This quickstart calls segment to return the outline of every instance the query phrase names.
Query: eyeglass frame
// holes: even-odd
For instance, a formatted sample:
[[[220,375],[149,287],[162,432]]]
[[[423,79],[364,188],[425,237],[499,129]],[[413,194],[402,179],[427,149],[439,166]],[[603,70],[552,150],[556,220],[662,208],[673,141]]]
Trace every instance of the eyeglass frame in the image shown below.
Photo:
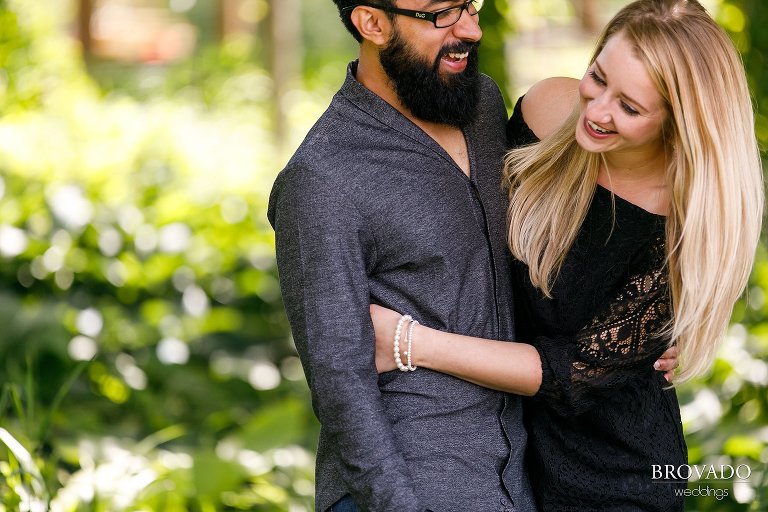
[[[476,9],[474,14],[469,12],[469,6],[480,0],[468,0],[459,5],[432,12],[403,9],[395,7],[382,6],[363,3],[343,8],[341,12],[349,12],[358,7],[367,7],[379,9],[385,12],[402,15],[413,18],[432,22],[435,28],[447,28],[454,25],[459,22],[464,11],[468,12],[470,16],[477,16],[485,1],[481,3],[480,8]],[[439,15],[445,12],[455,9],[460,9],[459,15],[453,23],[440,27],[437,26],[437,20]]]

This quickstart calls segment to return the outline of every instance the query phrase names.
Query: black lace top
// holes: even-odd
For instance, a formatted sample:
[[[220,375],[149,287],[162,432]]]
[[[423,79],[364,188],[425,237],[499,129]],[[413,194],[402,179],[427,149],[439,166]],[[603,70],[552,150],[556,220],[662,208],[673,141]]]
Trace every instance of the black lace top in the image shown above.
[[[664,260],[664,218],[634,205],[598,186],[583,226],[552,288],[553,299],[546,299],[529,281],[527,266],[517,261],[515,265],[518,340],[531,342],[541,354],[543,377],[541,388],[533,398],[526,400],[525,416],[529,439],[527,459],[529,475],[541,511],[663,511],[682,510],[684,498],[674,495],[686,484],[653,478],[664,475],[656,466],[687,464],[687,456],[675,390],[665,388],[664,377],[651,366],[665,350],[667,338],[657,335],[670,319],[670,306]],[[506,129],[510,144],[519,145],[538,141],[523,120],[519,101]]]

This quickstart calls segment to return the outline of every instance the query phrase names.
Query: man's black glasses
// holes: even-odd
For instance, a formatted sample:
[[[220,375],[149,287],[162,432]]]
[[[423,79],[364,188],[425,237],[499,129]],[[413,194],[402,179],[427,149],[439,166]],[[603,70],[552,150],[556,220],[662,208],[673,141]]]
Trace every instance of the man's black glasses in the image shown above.
[[[364,6],[379,9],[387,12],[424,20],[432,22],[436,28],[445,28],[456,24],[460,19],[465,10],[472,16],[477,15],[483,5],[484,0],[469,0],[460,5],[433,12],[420,11],[362,3],[344,8],[343,11],[347,12],[352,10],[359,6]]]

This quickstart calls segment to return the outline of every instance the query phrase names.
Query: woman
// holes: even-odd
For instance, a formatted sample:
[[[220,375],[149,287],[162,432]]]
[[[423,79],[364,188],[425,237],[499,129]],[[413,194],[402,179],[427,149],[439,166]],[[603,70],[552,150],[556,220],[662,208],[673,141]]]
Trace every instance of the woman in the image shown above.
[[[606,27],[586,73],[578,85],[579,104],[564,124],[560,99],[567,98],[574,86],[565,78],[537,83],[517,106],[507,128],[511,144],[525,144],[509,153],[503,178],[509,190],[509,247],[516,258],[518,338],[525,343],[474,339],[430,329],[384,308],[371,306],[377,334],[377,366],[380,371],[425,367],[496,389],[532,396],[525,407],[529,437],[528,472],[541,510],[682,510],[681,482],[663,480],[657,467],[685,465],[686,453],[675,392],[650,365],[670,344],[678,347],[682,368],[677,381],[684,381],[704,372],[712,360],[736,300],[746,285],[760,229],[763,188],[750,99],[741,61],[730,40],[695,0],[639,0],[623,8]]]

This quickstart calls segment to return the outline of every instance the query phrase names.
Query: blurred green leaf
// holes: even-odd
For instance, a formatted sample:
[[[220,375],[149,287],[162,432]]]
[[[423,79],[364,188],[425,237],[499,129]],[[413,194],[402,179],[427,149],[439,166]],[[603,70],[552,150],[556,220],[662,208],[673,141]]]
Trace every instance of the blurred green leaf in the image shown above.
[[[248,448],[258,451],[264,451],[274,447],[300,443],[304,438],[306,430],[306,414],[303,403],[297,399],[292,398],[264,406],[250,418],[237,435]]]
[[[754,460],[760,460],[760,456],[765,447],[765,444],[759,440],[748,436],[733,436],[726,441],[723,447],[724,454],[736,457],[748,457]]]
[[[230,490],[239,488],[246,475],[245,472],[240,465],[229,461],[223,460],[214,453],[210,452],[203,452],[195,455],[193,472],[194,478],[194,488],[197,493],[205,499],[209,499],[214,501],[223,493]]]

